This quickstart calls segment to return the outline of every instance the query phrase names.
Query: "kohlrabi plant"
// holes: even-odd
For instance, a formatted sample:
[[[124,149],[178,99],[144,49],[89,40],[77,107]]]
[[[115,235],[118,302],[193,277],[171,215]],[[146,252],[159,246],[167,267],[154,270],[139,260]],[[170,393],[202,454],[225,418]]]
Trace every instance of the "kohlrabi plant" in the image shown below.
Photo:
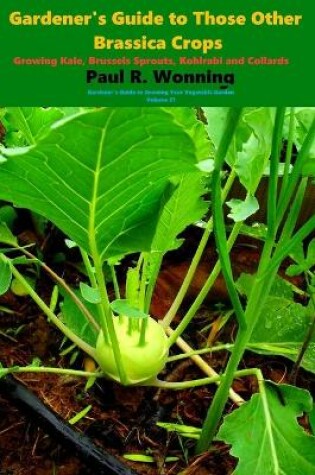
[[[315,438],[305,433],[297,422],[297,416],[312,410],[312,400],[308,392],[288,385],[277,385],[265,381],[259,369],[239,369],[245,350],[286,356],[315,373],[313,335],[307,331],[314,314],[313,280],[308,273],[308,287],[311,299],[307,308],[293,300],[294,289],[277,276],[279,265],[290,255],[297,265],[288,272],[311,272],[313,249],[312,243],[303,258],[296,252],[315,231],[315,216],[310,216],[301,224],[298,220],[306,191],[313,187],[312,179],[315,175],[315,114],[313,109],[259,108],[238,109],[204,108],[207,125],[198,120],[194,110],[189,108],[126,108],[72,109],[7,108],[2,116],[10,137],[0,156],[0,199],[39,214],[56,225],[67,237],[67,245],[79,247],[87,278],[74,290],[28,246],[21,246],[6,224],[0,224],[0,240],[3,246],[0,256],[0,292],[7,292],[13,277],[19,281],[52,323],[74,344],[96,361],[98,368],[95,372],[37,366],[1,368],[2,375],[12,372],[41,371],[110,378],[125,385],[151,385],[163,388],[177,389],[213,383],[219,385],[202,428],[194,431],[197,453],[207,450],[215,437],[232,445],[232,453],[241,460],[235,473],[246,475],[254,471],[253,462],[257,474],[295,474],[297,467],[290,452],[300,454],[299,463],[304,475],[315,472]],[[220,342],[209,347],[194,349],[185,342],[183,335],[222,270],[238,326],[235,342]],[[164,318],[158,322],[150,314],[151,300],[164,256],[181,245],[180,233],[196,221],[203,227],[203,234],[177,296]],[[254,276],[243,276],[235,283],[229,254],[239,234],[256,228],[243,225],[260,207],[255,193],[262,181],[267,182],[266,220],[259,235],[264,247]],[[195,299],[176,327],[173,322],[196,272],[212,231],[215,237],[219,257]],[[168,382],[157,377],[169,361],[190,357],[205,374],[204,378],[191,381]],[[24,265],[37,265],[56,283],[50,302],[45,302],[23,275]],[[246,403],[232,388],[233,379],[249,375],[257,376],[259,391]],[[230,351],[230,357],[226,368],[218,376],[201,355],[213,351]],[[126,273],[123,296],[116,275],[117,264],[128,254],[133,254],[133,263]],[[218,427],[228,398],[240,407],[227,417],[218,432]],[[115,297],[109,298],[109,287],[104,275],[105,264],[110,271]],[[244,198],[230,196],[235,180],[244,188]],[[169,356],[169,349],[176,343],[183,353]],[[224,204],[230,209],[226,217]]]
[[[20,247],[3,223],[1,230],[1,242],[12,247],[1,254],[3,290],[8,286],[12,275],[18,279],[48,317],[71,341],[96,360],[103,374],[125,384],[139,384],[155,378],[165,365],[169,347],[165,331],[149,314],[151,296],[163,256],[167,251],[178,246],[177,235],[188,225],[201,218],[207,208],[201,198],[204,191],[202,168],[209,166],[210,145],[203,124],[196,121],[194,109],[122,109],[72,110],[70,116],[63,118],[65,110],[32,108],[9,108],[5,117],[6,125],[10,124],[11,135],[16,133],[18,146],[2,149],[1,168],[2,178],[1,197],[20,207],[26,207],[50,220],[63,231],[80,250],[89,281],[81,284],[81,295],[77,295],[65,282],[27,249]],[[41,298],[29,284],[16,265],[23,264],[20,258],[10,258],[9,251],[18,248],[24,255],[24,264],[35,260],[48,271],[65,295],[60,317]],[[129,270],[126,283],[126,299],[120,299],[110,302],[103,271],[106,261],[112,271],[115,282],[115,262],[127,254],[141,252],[136,268]]]

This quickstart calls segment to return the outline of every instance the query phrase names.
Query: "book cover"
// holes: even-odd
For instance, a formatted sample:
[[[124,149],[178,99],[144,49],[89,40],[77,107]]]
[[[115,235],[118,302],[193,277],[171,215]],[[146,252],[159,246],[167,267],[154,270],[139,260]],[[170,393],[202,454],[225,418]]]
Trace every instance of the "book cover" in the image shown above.
[[[7,475],[232,475],[313,475],[315,471],[315,414],[314,410],[315,340],[315,179],[314,6],[310,0],[218,0],[172,1],[36,0],[2,0],[0,12],[1,46],[0,67],[0,474]]]

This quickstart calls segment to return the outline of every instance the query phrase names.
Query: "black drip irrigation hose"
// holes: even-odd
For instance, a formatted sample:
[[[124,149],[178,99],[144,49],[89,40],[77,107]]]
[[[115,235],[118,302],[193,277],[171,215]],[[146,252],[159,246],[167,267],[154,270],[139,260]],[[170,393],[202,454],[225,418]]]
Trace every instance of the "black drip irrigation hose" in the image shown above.
[[[29,417],[34,421],[47,433],[61,442],[70,449],[74,450],[84,463],[96,470],[98,474],[107,475],[136,475],[138,474],[125,465],[112,455],[100,449],[87,437],[77,432],[56,414],[50,409],[22,384],[9,374],[7,376],[0,379],[0,393],[11,401]]]

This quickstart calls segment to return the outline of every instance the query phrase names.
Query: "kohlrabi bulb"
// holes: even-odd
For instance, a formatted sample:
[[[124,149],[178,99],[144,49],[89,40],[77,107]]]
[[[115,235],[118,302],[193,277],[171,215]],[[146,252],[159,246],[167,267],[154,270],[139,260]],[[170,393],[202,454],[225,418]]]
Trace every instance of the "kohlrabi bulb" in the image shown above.
[[[164,330],[160,324],[150,317],[148,317],[147,325],[145,333],[145,344],[139,347],[139,331],[133,331],[130,335],[128,332],[128,318],[124,317],[122,324],[118,318],[114,318],[114,325],[119,345],[123,365],[127,379],[127,384],[139,384],[156,376],[164,368],[168,354],[168,340]],[[103,332],[99,333],[96,348],[96,359],[101,368],[104,373],[116,381],[121,382],[118,373],[112,347],[104,341]]]

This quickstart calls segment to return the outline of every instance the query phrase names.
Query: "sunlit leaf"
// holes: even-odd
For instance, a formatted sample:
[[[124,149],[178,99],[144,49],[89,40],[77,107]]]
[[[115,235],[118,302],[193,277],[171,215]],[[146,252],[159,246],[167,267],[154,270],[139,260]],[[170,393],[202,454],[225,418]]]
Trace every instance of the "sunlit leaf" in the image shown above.
[[[207,120],[207,128],[210,139],[216,150],[218,147],[223,134],[224,128],[228,113],[228,107],[203,107],[204,114]]]
[[[271,142],[270,137],[272,136],[273,124],[273,113],[271,108],[262,107],[249,110],[243,117],[244,127],[241,129],[244,130],[245,124],[249,134],[247,140],[243,142],[241,149],[238,151],[235,163],[235,167],[241,183],[251,194],[255,193],[257,187],[263,175],[271,153]]]
[[[254,223],[254,224],[250,226],[250,225],[243,224],[241,230],[241,234],[252,237],[256,239],[265,240],[267,233],[267,228],[265,224],[259,223]]]
[[[197,167],[203,172],[206,173],[211,173],[214,169],[214,159],[207,159],[198,163]]]
[[[165,252],[178,246],[177,236],[189,225],[199,220],[205,213],[207,209],[207,203],[201,198],[205,191],[200,175],[192,174],[186,174],[175,178],[172,180],[175,190],[170,195],[172,196],[166,198],[166,203],[162,202],[161,207],[162,211],[156,229],[151,248],[152,252]]]
[[[59,119],[63,117],[62,111],[57,108],[27,107],[8,107],[7,110],[6,120],[9,122],[11,127],[15,127],[19,132],[23,134],[26,144],[30,145],[35,143],[48,132],[51,125]]]
[[[40,213],[55,224],[88,253],[98,253],[103,259],[136,251],[148,251],[154,234],[162,197],[170,177],[182,173],[202,173],[196,168],[197,161],[208,157],[204,155],[209,144],[201,124],[196,120],[194,110],[190,109],[135,108],[102,108],[85,112],[60,121],[49,129],[49,133],[44,135],[35,146],[23,149],[7,149],[2,152],[8,160],[0,166],[0,198]]]
[[[267,165],[270,156],[271,146],[270,138],[272,135],[274,112],[272,108],[262,107],[250,107],[244,109],[229,149],[226,159],[227,163],[232,167],[234,166],[236,171],[243,186],[253,195]],[[228,110],[228,108],[208,107],[210,108],[203,108],[208,122],[207,128],[210,138],[216,149],[218,148],[223,132]]]
[[[286,385],[277,385],[269,383],[265,386],[266,391],[264,397],[260,393],[256,394],[247,402],[226,417],[216,438],[232,445],[231,454],[240,460],[233,474],[238,475],[246,475],[250,474],[261,475],[313,475],[315,471],[315,438],[307,434],[297,422],[297,418],[305,411],[309,412],[312,408],[312,398],[307,391]]]
[[[65,243],[68,248],[71,249],[77,247],[77,244],[73,241],[69,239],[65,239]]]
[[[253,196],[247,195],[244,201],[239,199],[233,199],[225,203],[229,206],[230,210],[228,216],[235,222],[239,222],[243,221],[255,213],[259,209],[259,205],[257,199]]]
[[[101,298],[99,290],[92,287],[83,282],[80,283],[80,288],[81,294],[84,300],[93,304],[97,304],[101,302]]]
[[[257,322],[252,334],[250,342],[250,350],[264,354],[283,355],[291,360],[295,361],[306,337],[311,319],[313,310],[312,306],[306,307],[294,301],[293,292],[289,283],[278,277],[275,282],[261,312],[261,316]],[[313,339],[310,343],[304,355],[301,366],[315,374],[315,340]],[[237,284],[239,290],[242,290],[248,297],[254,276],[242,275]]]
[[[292,288],[289,282],[277,275],[272,285],[270,292],[270,296],[279,298],[288,300],[293,302],[293,293]],[[241,295],[245,296],[249,298],[254,282],[255,278],[255,274],[242,273],[236,282],[236,286]]]

